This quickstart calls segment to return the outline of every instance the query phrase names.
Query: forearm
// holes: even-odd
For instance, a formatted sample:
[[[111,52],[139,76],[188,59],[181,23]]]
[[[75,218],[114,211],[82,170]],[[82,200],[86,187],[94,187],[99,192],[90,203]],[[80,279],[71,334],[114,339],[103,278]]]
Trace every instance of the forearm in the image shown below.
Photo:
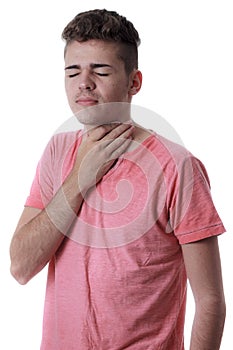
[[[190,350],[219,350],[221,342],[224,325],[225,317],[225,306],[224,297],[216,300],[210,301],[197,305],[193,326],[190,346]]]
[[[10,249],[11,261],[11,272],[21,285],[26,283],[43,268],[55,253],[63,240],[76,216],[82,204],[83,197],[77,187],[76,176],[70,176],[57,193],[45,209],[27,223],[18,228],[12,240]]]

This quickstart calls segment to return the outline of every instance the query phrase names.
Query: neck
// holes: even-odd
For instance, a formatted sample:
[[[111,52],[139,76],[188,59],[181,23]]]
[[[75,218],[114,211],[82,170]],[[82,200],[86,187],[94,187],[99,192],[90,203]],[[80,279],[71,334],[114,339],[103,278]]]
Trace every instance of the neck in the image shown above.
[[[109,122],[109,121],[105,123],[104,120],[102,123],[98,124],[85,124],[83,128],[85,132],[86,131],[87,131],[97,127],[101,125],[110,125],[116,123],[128,124],[132,124],[135,125],[134,121],[130,118],[124,120],[118,120]]]

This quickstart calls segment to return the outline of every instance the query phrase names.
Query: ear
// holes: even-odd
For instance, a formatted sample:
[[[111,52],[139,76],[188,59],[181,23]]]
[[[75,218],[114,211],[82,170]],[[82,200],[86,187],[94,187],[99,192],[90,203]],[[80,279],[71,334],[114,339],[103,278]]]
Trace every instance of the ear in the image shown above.
[[[129,95],[134,96],[132,95],[136,95],[140,90],[142,85],[142,75],[141,71],[135,69],[130,75],[129,83],[130,81],[129,90]]]

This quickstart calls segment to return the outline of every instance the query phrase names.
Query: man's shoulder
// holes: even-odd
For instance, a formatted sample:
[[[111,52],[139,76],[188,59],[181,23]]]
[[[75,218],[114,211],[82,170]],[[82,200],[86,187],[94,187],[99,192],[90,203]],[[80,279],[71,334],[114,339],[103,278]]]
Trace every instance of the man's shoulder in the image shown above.
[[[80,130],[76,130],[78,131],[73,131],[61,132],[54,134],[50,139],[48,143],[49,148],[51,148],[58,151],[59,150],[61,150],[69,148],[73,146],[75,146],[81,142],[82,135],[82,131]]]
[[[154,150],[155,153],[160,154],[164,157],[167,158],[171,158],[179,160],[192,157],[193,156],[191,152],[184,146],[180,140],[173,140],[166,137],[153,131],[151,131],[151,136],[147,139],[151,142],[148,142],[148,147]]]
[[[59,132],[54,134],[51,139],[52,142],[63,143],[63,142],[67,143],[71,143],[76,140],[80,138],[81,138],[82,134],[82,130],[77,130],[75,131],[71,131]]]
[[[76,149],[79,145],[81,142],[82,133],[81,130],[76,131],[60,132],[54,134],[49,140],[45,148],[41,158],[41,161],[45,161],[45,160],[49,161],[53,159],[57,159],[56,160],[60,159],[66,154],[71,151]]]

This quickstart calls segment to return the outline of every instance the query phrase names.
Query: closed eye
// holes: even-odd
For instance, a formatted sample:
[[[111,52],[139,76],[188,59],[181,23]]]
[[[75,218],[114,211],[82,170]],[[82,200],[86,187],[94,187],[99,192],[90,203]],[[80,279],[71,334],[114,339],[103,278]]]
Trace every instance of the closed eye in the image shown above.
[[[102,77],[107,76],[109,76],[109,73],[101,73],[95,72],[95,74]],[[80,73],[76,73],[72,74],[69,74],[68,77],[71,78],[78,76]]]
[[[109,73],[100,73],[96,72],[95,74],[99,76],[109,76]]]
[[[71,78],[75,77],[79,75],[79,73],[76,73],[68,75],[69,78]]]

